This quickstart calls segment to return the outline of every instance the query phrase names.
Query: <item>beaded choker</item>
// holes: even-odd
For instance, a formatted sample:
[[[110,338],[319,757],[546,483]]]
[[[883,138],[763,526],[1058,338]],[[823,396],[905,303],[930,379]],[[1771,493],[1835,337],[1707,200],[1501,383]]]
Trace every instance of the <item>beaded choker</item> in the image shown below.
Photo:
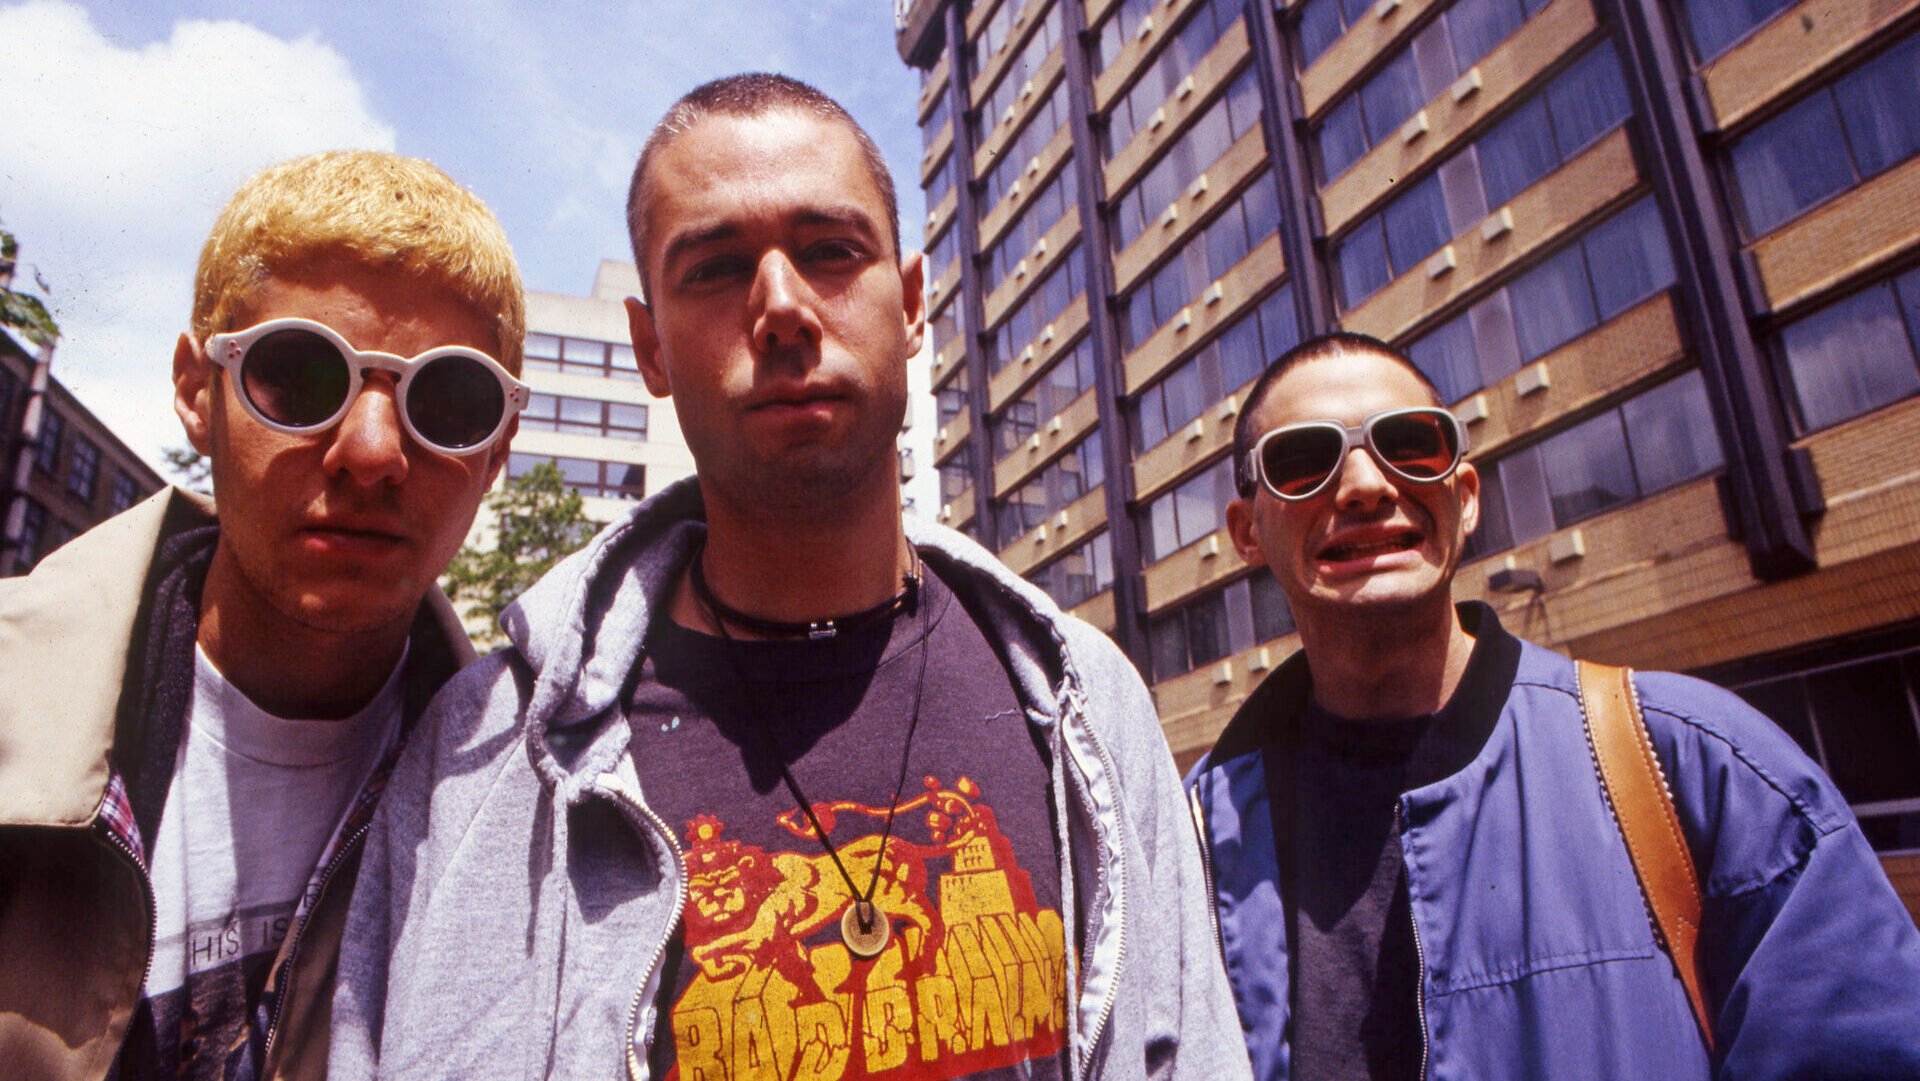
[[[890,598],[874,606],[855,612],[822,619],[801,621],[778,621],[750,615],[728,606],[714,595],[704,575],[704,547],[691,562],[690,582],[696,596],[718,623],[736,626],[764,636],[817,639],[832,638],[842,631],[891,617],[915,605],[920,587],[921,564],[915,551],[912,566],[902,577],[902,589]]]

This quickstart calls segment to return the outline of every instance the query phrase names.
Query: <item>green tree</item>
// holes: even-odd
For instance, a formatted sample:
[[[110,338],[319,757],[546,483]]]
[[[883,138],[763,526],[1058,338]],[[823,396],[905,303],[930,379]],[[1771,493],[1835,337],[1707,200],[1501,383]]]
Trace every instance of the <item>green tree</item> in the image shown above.
[[[487,506],[497,517],[494,544],[489,548],[463,547],[450,563],[445,580],[447,594],[457,602],[465,602],[468,616],[484,616],[489,630],[480,638],[483,644],[493,641],[499,615],[514,600],[561,559],[584,545],[603,524],[585,516],[581,495],[567,487],[556,465],[543,462],[487,497]]]
[[[164,448],[161,453],[167,468],[175,476],[182,487],[203,494],[211,494],[211,460],[188,444]]]
[[[10,287],[17,262],[18,243],[13,233],[0,226],[0,325],[18,328],[33,344],[45,346],[60,335],[58,325],[39,298],[31,294],[16,291]],[[46,289],[45,281],[38,281],[42,290]]]

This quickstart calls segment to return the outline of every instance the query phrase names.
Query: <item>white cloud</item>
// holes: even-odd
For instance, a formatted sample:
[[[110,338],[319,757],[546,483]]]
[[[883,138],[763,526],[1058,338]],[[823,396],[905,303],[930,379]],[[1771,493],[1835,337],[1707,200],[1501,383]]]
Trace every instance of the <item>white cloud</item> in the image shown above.
[[[49,281],[52,306],[64,332],[53,370],[136,451],[156,461],[159,447],[184,441],[170,410],[169,366],[174,338],[188,322],[193,265],[214,215],[235,186],[260,167],[304,152],[337,147],[394,148],[395,131],[370,113],[359,82],[341,54],[312,35],[285,41],[239,21],[179,21],[168,39],[129,49],[109,41],[80,7],[57,0],[35,0],[0,10],[0,41],[8,42],[0,73],[0,99],[9,102],[8,122],[0,131],[0,216],[22,242],[24,258]]]

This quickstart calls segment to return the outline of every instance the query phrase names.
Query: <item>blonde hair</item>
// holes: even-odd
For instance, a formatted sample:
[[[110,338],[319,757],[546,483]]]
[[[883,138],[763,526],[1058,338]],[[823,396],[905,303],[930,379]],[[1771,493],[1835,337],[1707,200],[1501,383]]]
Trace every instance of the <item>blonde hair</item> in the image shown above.
[[[341,257],[373,267],[398,269],[444,283],[464,305],[496,323],[500,364],[519,375],[525,331],[525,305],[521,279],[505,233],[496,218],[480,200],[428,161],[377,151],[330,151],[298,158],[269,167],[246,181],[223,207],[202,250],[196,275],[191,328],[200,339],[229,330],[236,311],[264,279],[315,258]]]

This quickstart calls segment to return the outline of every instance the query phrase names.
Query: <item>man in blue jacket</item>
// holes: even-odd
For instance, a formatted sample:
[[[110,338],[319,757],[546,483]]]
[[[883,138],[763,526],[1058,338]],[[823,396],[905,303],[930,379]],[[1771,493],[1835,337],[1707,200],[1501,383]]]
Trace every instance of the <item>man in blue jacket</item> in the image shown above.
[[[1488,606],[1451,603],[1450,584],[1479,513],[1479,476],[1464,459],[1465,432],[1406,356],[1364,335],[1336,334],[1310,340],[1276,360],[1250,394],[1235,434],[1237,498],[1226,512],[1240,554],[1272,572],[1292,606],[1304,648],[1256,688],[1188,782],[1211,862],[1221,945],[1258,1078],[1880,1078],[1920,1076],[1920,938],[1839,793],[1781,730],[1726,691],[1676,674],[1638,673],[1634,685],[1705,896],[1699,958],[1714,1047],[1710,1052],[1669,956],[1657,942],[1632,865],[1594,772],[1571,661],[1506,633]]]

